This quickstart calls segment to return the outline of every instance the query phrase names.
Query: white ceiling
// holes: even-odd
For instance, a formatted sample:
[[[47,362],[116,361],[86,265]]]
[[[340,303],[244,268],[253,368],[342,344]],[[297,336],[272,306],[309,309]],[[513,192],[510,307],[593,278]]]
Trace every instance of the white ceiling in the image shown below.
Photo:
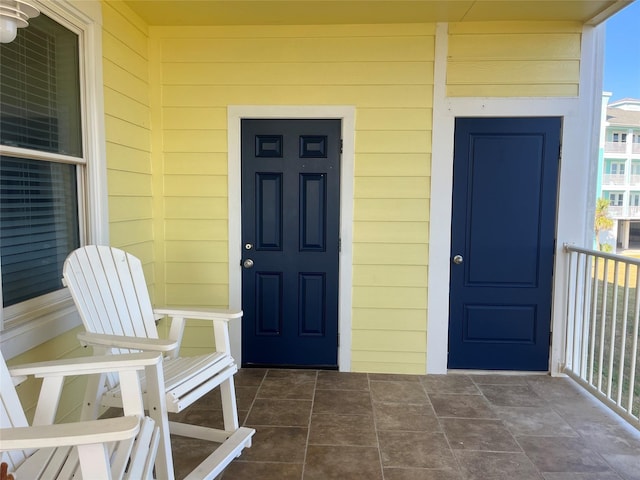
[[[148,25],[301,25],[324,24],[359,24],[445,22],[501,21],[572,21],[595,24],[600,23],[632,2],[634,0],[157,0],[124,0]]]

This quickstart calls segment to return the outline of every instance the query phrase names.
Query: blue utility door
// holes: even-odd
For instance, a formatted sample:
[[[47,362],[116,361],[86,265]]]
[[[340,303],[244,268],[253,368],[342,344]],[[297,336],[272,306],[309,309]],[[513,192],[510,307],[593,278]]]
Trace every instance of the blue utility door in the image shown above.
[[[241,145],[242,167],[242,299],[244,312],[242,330],[243,365],[325,367],[334,369],[337,365],[338,329],[339,194],[340,178],[341,120],[284,119],[286,120],[242,120]]]
[[[457,118],[455,128],[450,294],[449,368],[548,371],[551,318],[551,309],[561,118]]]

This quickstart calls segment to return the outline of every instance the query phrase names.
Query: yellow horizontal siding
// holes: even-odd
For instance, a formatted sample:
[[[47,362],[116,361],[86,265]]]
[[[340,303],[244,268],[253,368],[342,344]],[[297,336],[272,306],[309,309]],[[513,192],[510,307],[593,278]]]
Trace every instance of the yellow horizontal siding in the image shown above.
[[[159,63],[156,67],[163,84],[159,96],[163,133],[163,198],[167,301],[206,301],[207,288],[219,288],[228,259],[227,194],[227,106],[235,105],[355,105],[356,113],[355,219],[361,226],[354,243],[354,267],[359,283],[357,297],[365,310],[379,287],[380,304],[398,305],[423,312],[416,317],[419,330],[426,330],[426,278],[431,145],[434,45],[434,25],[358,25],[350,26],[215,27],[189,28],[155,27],[150,30],[158,49]],[[184,351],[195,352],[203,348],[193,336],[185,340]],[[189,265],[200,262],[202,266],[189,281]],[[399,360],[394,367],[400,370],[405,368]]]
[[[153,192],[150,155],[151,150],[148,45],[148,32],[145,24],[121,1],[102,2],[103,30],[102,38],[107,167],[107,179],[109,199],[110,243],[117,247],[122,247],[142,259],[146,278],[153,293],[154,252],[153,247],[153,211],[152,198]]]
[[[360,176],[380,176],[387,177],[392,169],[394,175],[399,176],[429,176],[431,167],[431,158],[430,154],[398,153],[387,154],[377,153],[358,153],[357,158],[357,169]]]
[[[227,135],[226,131],[218,130],[170,130],[165,132],[164,141],[164,150],[167,152],[227,152]]]
[[[211,326],[196,326],[188,322],[183,339],[183,345],[181,348],[181,355],[187,356],[192,355],[208,354],[215,350],[215,347],[213,333]]]
[[[368,264],[377,265],[427,265],[428,250],[427,245],[421,244],[391,244],[369,243],[358,243],[354,245],[354,265],[364,265]]]
[[[154,261],[155,259],[153,253],[153,244],[151,240],[147,240],[149,241],[130,244],[122,247],[122,249],[135,256],[141,261],[143,265],[155,265]],[[145,280],[146,278],[148,285],[153,279],[153,277],[145,276]]]
[[[202,219],[167,219],[165,222],[165,240],[213,240],[226,241],[228,238],[228,220]]]
[[[133,50],[127,44],[124,36],[122,38],[117,30],[111,31],[108,26],[103,31],[103,54],[105,58],[111,61],[130,73],[137,78],[146,81],[148,76],[148,66],[146,58]]]
[[[206,262],[221,263],[228,262],[228,243],[225,241],[178,241],[169,241],[165,242],[165,246],[166,262]]]
[[[452,35],[449,44],[449,61],[474,60],[478,58],[500,60],[574,60],[580,57],[580,35],[576,33],[559,34],[539,33],[522,33],[514,34],[505,33],[501,34],[488,34]]]
[[[144,243],[149,247],[150,235],[153,227],[151,217],[147,220],[135,220],[115,221],[116,216],[122,216],[116,212],[109,212],[109,233],[111,237],[111,244],[116,247],[122,247],[127,245],[131,245],[139,243]],[[147,278],[147,282],[151,279]]]
[[[105,113],[108,117],[113,117],[129,124],[138,126],[147,130],[150,126],[149,115],[149,110],[148,106],[110,87],[104,87]]]
[[[394,372],[394,370],[385,370],[385,373],[425,373],[419,370],[420,366],[424,371],[425,356],[423,353],[415,352],[403,352],[355,351],[353,355],[353,362],[360,364],[367,363],[376,364],[380,365],[386,363],[394,364],[395,363],[405,363],[414,365],[411,369],[411,371]],[[369,370],[369,372],[377,372],[377,370]]]
[[[356,151],[366,153],[426,153],[431,151],[431,137],[430,132],[426,131],[359,131],[356,137]]]
[[[367,198],[371,199],[384,198],[430,198],[430,177],[393,177],[389,178],[379,177],[358,177],[355,182],[354,195],[355,198]]]
[[[354,351],[403,352],[413,352],[420,353],[424,352],[424,345],[426,338],[426,332],[422,332],[419,336],[413,332],[389,330],[386,331],[372,330],[367,331],[354,331],[352,338],[352,347]]]
[[[432,110],[429,108],[362,108],[358,110],[357,123],[357,127],[360,132],[367,130],[381,131],[408,130],[430,131],[432,127]]]
[[[468,96],[491,97],[514,97],[521,96],[544,97],[558,96],[561,97],[574,97],[578,95],[579,91],[578,84],[564,85],[520,84],[522,85],[456,85],[447,87],[447,94],[452,97],[464,97]]]
[[[354,201],[355,209],[354,216],[356,221],[388,221],[392,222],[413,221],[425,221],[428,219],[429,205],[429,200],[425,199],[357,199]]]
[[[352,326],[353,330],[384,330],[407,331],[419,331],[424,332],[426,329],[426,312],[421,309],[411,309],[403,308],[402,310],[377,308],[353,308]]]
[[[428,232],[429,226],[428,222],[361,222],[359,221],[354,223],[354,241],[357,243],[367,242],[368,243],[387,243],[391,244],[414,243],[428,243]]]
[[[220,197],[227,198],[227,176],[202,175],[172,175],[165,178],[165,195],[169,196],[198,197]]]
[[[353,286],[379,286],[402,287],[412,287],[421,286],[426,288],[427,284],[427,266],[405,265],[355,265],[353,271]]]
[[[264,105],[323,105],[329,103],[344,105],[358,105],[364,107],[398,107],[413,108],[417,107],[432,108],[432,99],[431,88],[414,85],[351,86],[337,85],[329,85],[320,89],[316,86],[302,85],[288,86],[252,86],[248,87],[238,86],[184,86],[167,86],[163,88],[162,101],[165,106],[182,106],[193,107],[197,106],[212,107],[243,104]]]
[[[143,80],[133,75],[118,64],[110,60],[105,59],[103,63],[103,73],[105,80],[105,90],[116,91],[120,85],[128,84],[127,94],[129,98],[142,105],[148,105],[149,101],[149,92],[147,83]],[[104,108],[111,108],[110,103]]]
[[[127,196],[112,196],[109,201],[109,217],[111,222],[152,219],[152,199],[143,197],[135,196],[131,197]]]
[[[163,125],[166,130],[225,130],[227,127],[227,109],[222,107],[204,107],[196,106],[186,107],[179,106],[175,107],[166,107],[162,108]]]
[[[172,219],[224,219],[228,217],[227,203],[227,199],[218,197],[165,197],[165,218]]]
[[[446,88],[447,96],[574,96],[578,94],[581,39],[581,32],[573,22],[504,22],[471,22],[467,24],[450,24],[449,29]]]
[[[425,53],[433,55],[434,49],[434,37],[429,35],[413,36],[408,35],[398,36],[388,36],[378,35],[367,37],[334,37],[330,36],[311,38],[306,36],[295,38],[260,38],[258,47],[255,38],[202,38],[197,41],[190,39],[171,38],[162,41],[163,62],[227,63],[240,61],[254,63],[268,62],[275,63],[359,62],[374,61],[386,61],[390,62],[419,61],[425,59]]]
[[[185,175],[189,174],[194,175],[221,175],[226,176],[228,168],[228,160],[226,152],[166,152],[164,155],[164,170],[166,175],[180,174]]]
[[[542,84],[574,84],[579,75],[579,61],[559,61],[526,61],[508,60],[506,61],[483,61],[449,62],[447,77],[450,84],[461,85],[487,85],[514,84],[523,85],[532,83],[532,79]]]
[[[127,196],[150,197],[152,193],[151,176],[147,174],[118,170],[110,170],[108,178],[108,189],[110,196]]]
[[[210,284],[175,284],[167,283],[166,290],[166,300],[168,305],[181,306],[190,306],[205,307],[216,306],[222,308],[228,306],[228,285]]]
[[[129,146],[108,142],[106,146],[106,151],[108,164],[108,168],[112,170],[117,170],[151,174],[151,165],[149,159],[149,152],[136,149]]]
[[[166,274],[167,280],[173,284],[213,284],[228,285],[228,263],[207,263],[203,262],[193,263],[178,263],[172,262],[166,264]]]
[[[391,287],[355,286],[352,288],[353,296],[353,304],[354,308],[371,308],[426,309],[426,288],[410,287]]]
[[[108,30],[113,33],[115,37],[121,39],[126,46],[142,58],[146,57],[148,49],[147,39],[148,37],[148,28],[145,23],[140,20],[122,0],[103,0],[102,5],[103,25],[108,26]]]
[[[170,39],[188,39],[197,42],[201,39],[212,39],[216,38],[233,39],[238,38],[242,39],[253,38],[261,42],[263,38],[315,38],[338,37],[348,39],[352,37],[389,36],[418,36],[435,34],[435,24],[368,24],[304,25],[286,25],[206,26],[187,29],[181,26],[167,26],[151,27],[150,31],[159,38]]]
[[[205,63],[163,63],[163,78],[166,85],[182,85],[187,77],[191,85],[308,85],[321,86],[341,84],[346,85],[429,84],[433,84],[433,62],[420,62],[396,61],[391,70],[386,62],[365,62],[361,61],[332,63],[315,61],[312,56],[307,59],[304,69],[297,61],[288,63],[267,61],[253,63],[249,62]]]
[[[150,150],[150,142],[149,129],[132,124],[118,118],[111,116],[107,116],[105,120],[106,131],[108,142],[114,143],[147,152]]]

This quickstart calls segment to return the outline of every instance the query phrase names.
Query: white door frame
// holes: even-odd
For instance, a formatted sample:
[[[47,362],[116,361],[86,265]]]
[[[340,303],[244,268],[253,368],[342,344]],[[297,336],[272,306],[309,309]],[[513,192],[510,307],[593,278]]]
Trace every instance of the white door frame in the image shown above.
[[[562,247],[564,243],[573,243],[581,246],[592,240],[593,208],[587,207],[594,203],[598,140],[599,102],[601,98],[603,31],[601,27],[583,27],[580,81],[580,93],[578,97],[547,98],[456,98],[446,97],[446,75],[448,24],[438,24],[436,30],[436,45],[433,120],[433,149],[432,154],[428,298],[427,351],[426,373],[446,373],[448,352],[450,260],[454,134],[455,117],[513,117],[558,116],[563,118],[556,226],[556,240],[552,304],[552,342],[549,371],[553,376],[561,373],[564,360],[564,329],[566,317],[566,290],[567,272]]]
[[[341,248],[339,255],[339,296],[338,329],[340,341],[338,348],[338,365],[340,371],[351,371],[352,264],[354,169],[355,133],[355,106],[270,106],[229,106],[227,110],[228,126],[228,190],[229,254],[229,296],[230,308],[241,308],[242,299],[241,258],[242,253],[241,224],[241,119],[283,119],[288,118],[311,119],[341,119],[343,148],[340,163],[341,167],[340,188],[340,226]],[[230,337],[232,354],[238,362],[242,362],[240,322],[230,323]]]

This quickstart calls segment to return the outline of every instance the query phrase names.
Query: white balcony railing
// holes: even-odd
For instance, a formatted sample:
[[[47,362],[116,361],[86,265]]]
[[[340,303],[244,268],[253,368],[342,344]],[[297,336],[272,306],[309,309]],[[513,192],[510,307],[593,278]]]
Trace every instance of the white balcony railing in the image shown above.
[[[635,154],[640,154],[640,143],[636,143],[638,142],[632,144],[632,153]]]
[[[631,174],[630,177],[630,185],[639,185],[640,183],[640,175],[636,174]]]
[[[603,184],[606,185],[624,185],[625,183],[625,175],[623,174],[604,174],[603,177]]]
[[[566,346],[564,371],[638,428],[640,428],[640,369],[639,346],[640,302],[640,259],[579,248],[564,244],[568,263]]]
[[[609,206],[608,208],[608,212],[611,216],[616,218],[622,216],[624,212],[624,207],[622,206]]]
[[[628,216],[631,217],[639,217],[640,215],[640,206],[629,206],[628,209]]]
[[[608,153],[625,153],[626,151],[626,143],[616,142],[605,142],[605,152]]]

